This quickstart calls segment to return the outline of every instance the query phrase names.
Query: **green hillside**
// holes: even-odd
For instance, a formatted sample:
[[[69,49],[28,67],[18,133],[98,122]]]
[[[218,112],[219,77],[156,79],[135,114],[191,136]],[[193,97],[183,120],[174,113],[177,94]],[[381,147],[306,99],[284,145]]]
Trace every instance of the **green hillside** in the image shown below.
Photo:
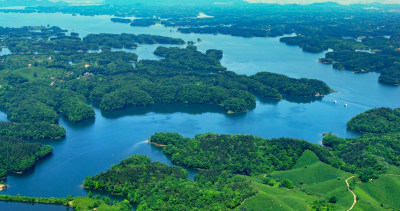
[[[244,177],[249,179],[252,183],[255,188],[259,191],[256,195],[247,199],[238,209],[239,210],[280,210],[284,211],[289,210],[308,210],[310,203],[318,199],[317,197],[309,195],[296,188],[291,190],[276,187],[272,187],[268,185],[262,184],[262,180],[251,177]]]
[[[373,180],[367,183],[360,183],[356,185],[355,192],[359,200],[353,209],[358,210],[400,210],[400,176],[388,175],[380,175],[379,179]]]
[[[316,155],[312,151],[306,150],[299,159],[292,169],[287,171],[280,171],[274,172],[271,176],[274,180],[280,181],[287,179],[291,180],[296,187],[304,192],[318,197],[327,201],[333,196],[337,198],[337,202],[335,205],[335,210],[341,210],[349,208],[353,201],[353,197],[349,191],[348,193],[347,187],[345,183],[345,179],[350,178],[351,174],[335,168],[320,161]]]

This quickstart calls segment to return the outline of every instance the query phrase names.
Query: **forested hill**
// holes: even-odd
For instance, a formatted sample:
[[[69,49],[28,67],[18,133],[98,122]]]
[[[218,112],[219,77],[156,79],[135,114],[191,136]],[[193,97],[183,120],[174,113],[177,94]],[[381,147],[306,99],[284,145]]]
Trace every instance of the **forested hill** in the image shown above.
[[[249,182],[242,178],[230,174],[224,171],[217,170],[203,171],[196,175],[195,181],[192,181],[187,178],[187,171],[179,167],[171,167],[159,162],[152,162],[149,157],[136,155],[122,161],[108,170],[92,177],[87,177],[83,183],[85,188],[104,191],[126,198],[137,206],[137,210],[226,210],[234,208],[238,206],[247,198],[255,194],[255,191]]]
[[[294,79],[278,74],[262,72],[250,77],[236,74],[227,70],[221,65],[220,60],[223,56],[223,51],[211,49],[204,53],[199,52],[195,46],[189,45],[185,48],[171,47],[172,48],[158,47],[154,53],[165,58],[159,61],[151,60],[137,61],[137,55],[123,50],[127,48],[136,48],[138,44],[184,44],[183,40],[173,38],[149,35],[115,34],[91,34],[81,39],[77,33],[66,34],[67,32],[57,27],[24,27],[20,28],[0,28],[0,33],[5,37],[0,43],[9,48],[13,54],[0,57],[0,82],[3,86],[0,90],[0,105],[4,108],[11,121],[18,122],[45,122],[51,124],[57,123],[59,115],[63,115],[73,122],[94,118],[93,108],[88,104],[90,101],[99,102],[101,110],[115,110],[133,106],[145,106],[153,104],[212,104],[221,105],[228,112],[242,112],[255,106],[255,96],[263,98],[267,97],[279,99],[287,96],[312,97],[316,98],[330,93],[330,88],[322,81],[310,79]]]
[[[342,139],[332,135],[327,135],[322,142],[323,146],[309,143],[305,141],[285,138],[268,140],[248,135],[221,135],[209,133],[197,135],[193,138],[185,138],[178,134],[174,133],[156,133],[150,139],[150,141],[163,146],[163,152],[171,156],[172,161],[193,168],[210,169],[214,168],[228,170],[233,173],[250,175],[269,174],[274,171],[279,170],[290,170],[305,150],[313,151],[321,161],[348,172],[357,173],[362,180],[366,181],[371,178],[377,178],[379,174],[385,173],[388,165],[400,166],[400,153],[399,134],[385,134],[381,136],[363,136],[358,138],[346,139]]]
[[[49,146],[45,146],[39,143],[30,143],[14,137],[8,136],[0,136],[0,181],[6,177],[7,173],[22,173],[32,168],[38,160],[43,158],[47,156],[52,152],[53,148]]]
[[[351,119],[347,124],[348,128],[351,130],[363,133],[371,133],[378,134],[394,132],[400,132],[400,108],[395,109],[385,108],[376,108],[367,111],[356,116]]]
[[[248,135],[222,135],[210,133],[196,135],[194,138],[185,138],[175,133],[156,133],[150,138],[150,142],[162,148],[164,153],[171,156],[173,162],[184,166],[199,169],[194,181],[187,180],[187,172],[180,167],[167,165],[156,162],[151,162],[151,158],[136,155],[122,161],[108,170],[92,177],[87,177],[84,182],[84,187],[90,190],[99,190],[126,198],[137,206],[137,210],[161,209],[182,210],[188,209],[209,210],[226,210],[234,208],[247,207],[257,207],[263,209],[277,207],[311,207],[317,210],[327,210],[347,208],[351,206],[353,196],[347,192],[345,180],[350,183],[349,189],[353,191],[358,180],[357,187],[376,187],[376,182],[385,184],[380,190],[387,192],[388,196],[375,196],[378,192],[372,189],[362,195],[366,197],[373,197],[373,201],[358,199],[361,190],[356,189],[359,206],[377,206],[392,208],[399,207],[395,204],[400,200],[391,193],[391,189],[386,186],[390,176],[386,172],[398,171],[400,164],[399,134],[387,134],[376,136],[366,136],[350,139],[342,139],[328,134],[323,141],[323,146],[299,140],[285,138],[268,140]],[[393,202],[378,203],[393,198]],[[398,187],[397,183],[392,186]],[[395,177],[391,180],[397,181]]]

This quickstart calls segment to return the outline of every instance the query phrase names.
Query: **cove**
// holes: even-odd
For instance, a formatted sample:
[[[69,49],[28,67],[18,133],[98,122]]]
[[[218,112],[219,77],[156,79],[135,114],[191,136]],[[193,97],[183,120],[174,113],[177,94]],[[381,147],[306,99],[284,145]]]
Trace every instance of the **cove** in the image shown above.
[[[378,74],[372,73],[357,75],[347,71],[334,70],[331,66],[318,63],[323,54],[304,53],[300,48],[286,45],[279,42],[279,38],[245,38],[222,35],[188,34],[177,33],[175,29],[157,25],[150,27],[131,27],[125,24],[112,23],[109,16],[98,16],[90,17],[61,14],[32,14],[0,13],[1,26],[16,27],[31,25],[53,25],[76,32],[83,36],[92,33],[127,33],[160,35],[181,38],[187,41],[195,41],[200,38],[201,42],[197,43],[198,49],[202,51],[212,48],[224,50],[223,65],[236,73],[251,75],[261,71],[268,71],[298,78],[306,77],[322,80],[337,92],[315,101],[306,103],[298,99],[275,101],[258,99],[256,108],[248,112],[231,115],[225,114],[220,107],[204,105],[155,105],[148,107],[137,107],[109,113],[95,109],[97,119],[76,124],[71,123],[62,118],[59,123],[67,129],[67,137],[63,140],[55,142],[42,140],[42,143],[51,145],[54,149],[53,155],[39,162],[33,170],[22,175],[9,175],[6,182],[10,187],[0,194],[52,197],[59,197],[87,195],[86,191],[82,189],[81,184],[85,177],[99,173],[133,154],[147,155],[154,160],[172,165],[169,159],[158,149],[145,141],[156,132],[177,132],[188,137],[201,133],[209,132],[235,134],[249,134],[267,138],[291,137],[303,139],[313,143],[319,143],[324,132],[331,132],[341,137],[352,137],[358,135],[346,130],[346,122],[355,115],[371,108],[384,106],[394,108],[400,106],[400,88],[378,84]],[[152,54],[157,45],[143,45],[132,51],[138,54],[140,59],[159,59]],[[0,114],[1,119],[6,119],[5,114]],[[190,172],[191,178],[196,173]],[[337,104],[332,103],[337,99]]]

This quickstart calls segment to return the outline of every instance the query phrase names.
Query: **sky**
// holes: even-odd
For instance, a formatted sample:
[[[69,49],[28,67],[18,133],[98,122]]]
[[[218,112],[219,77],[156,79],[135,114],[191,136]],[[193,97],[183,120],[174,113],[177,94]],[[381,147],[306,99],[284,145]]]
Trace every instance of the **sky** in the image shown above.
[[[400,0],[246,0],[247,2],[254,3],[267,3],[288,4],[294,4],[292,3],[301,4],[307,4],[325,2],[336,2],[342,4],[349,4],[368,3],[372,3],[376,2],[388,4],[400,4]],[[62,0],[69,3],[78,4],[98,4],[103,2],[105,0]],[[59,0],[51,0],[54,1],[61,1]]]
[[[313,3],[330,2],[336,2],[338,3],[347,5],[348,4],[369,3],[380,2],[378,3],[393,4],[400,4],[400,0],[245,0],[251,3],[268,3],[287,4],[294,4],[292,3],[301,4],[309,4]]]

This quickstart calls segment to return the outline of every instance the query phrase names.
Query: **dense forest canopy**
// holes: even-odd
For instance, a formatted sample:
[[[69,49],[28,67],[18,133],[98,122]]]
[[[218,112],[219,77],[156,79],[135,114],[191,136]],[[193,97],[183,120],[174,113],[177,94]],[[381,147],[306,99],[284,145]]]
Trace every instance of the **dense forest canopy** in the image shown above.
[[[400,133],[389,133],[387,134],[373,135],[369,134],[356,138],[352,138],[344,139],[331,135],[326,136],[323,140],[323,144],[328,147],[333,154],[341,158],[345,162],[350,164],[343,169],[350,172],[359,172],[361,180],[365,182],[372,178],[377,179],[378,175],[386,172],[389,164],[391,165],[400,166]]]
[[[110,193],[126,197],[131,202],[137,205],[137,210],[225,210],[234,208],[241,204],[246,198],[256,193],[250,183],[246,180],[230,174],[224,171],[215,170],[203,171],[196,175],[195,181],[189,180],[187,171],[179,167],[171,167],[159,162],[152,162],[149,157],[136,155],[122,161],[118,164],[113,166],[108,170],[92,177],[87,177],[84,182],[84,187],[90,189],[106,191]]]
[[[332,3],[327,3],[303,5],[250,4],[244,1],[231,1],[227,4],[214,4],[215,2],[203,2],[191,3],[185,2],[181,4],[175,2],[174,11],[167,7],[156,6],[151,3],[135,4],[135,7],[126,7],[127,3],[107,2],[101,5],[87,6],[29,7],[23,10],[1,10],[7,12],[60,12],[87,15],[113,14],[118,17],[111,20],[117,23],[128,23],[134,26],[150,26],[156,24],[162,24],[169,27],[177,27],[179,32],[188,33],[223,34],[236,36],[251,37],[274,37],[295,33],[295,37],[284,37],[280,40],[287,44],[300,46],[304,51],[317,53],[332,49],[333,51],[326,54],[325,58],[321,58],[321,63],[332,64],[334,68],[341,70],[348,70],[358,73],[374,71],[380,73],[379,82],[394,85],[400,84],[400,69],[398,56],[400,47],[399,41],[400,29],[397,22],[399,18],[398,5],[372,4],[343,5]],[[207,14],[207,18],[197,17],[200,13]],[[141,19],[130,20],[126,17],[135,16]],[[359,50],[371,50],[372,54],[358,51]]]
[[[386,172],[388,164],[398,166],[400,166],[399,159],[400,151],[398,141],[399,141],[398,134],[385,134],[381,136],[374,136],[368,135],[357,138],[347,139],[342,139],[332,135],[327,135],[322,142],[323,146],[309,143],[305,141],[285,138],[268,140],[248,135],[221,135],[209,133],[197,135],[193,139],[185,138],[178,134],[174,133],[156,133],[150,139],[150,141],[163,146],[163,152],[171,156],[172,161],[192,168],[213,169],[223,169],[235,173],[250,175],[269,174],[277,170],[290,170],[305,150],[313,151],[321,161],[343,170],[353,173],[358,173],[363,180],[367,180],[371,178],[376,178],[378,175]]]
[[[65,115],[72,123],[94,118],[93,108],[87,104],[91,101],[99,102],[101,110],[115,110],[133,106],[145,106],[153,104],[214,104],[223,106],[227,112],[242,112],[255,106],[255,96],[262,97],[270,97],[279,99],[286,96],[317,97],[330,93],[330,88],[322,81],[307,79],[295,79],[272,73],[260,73],[250,77],[236,74],[227,70],[221,65],[220,60],[223,56],[223,51],[211,49],[202,54],[195,46],[189,45],[185,48],[171,47],[158,47],[154,53],[165,58],[159,61],[149,60],[138,61],[138,55],[123,51],[114,51],[114,49],[135,48],[137,43],[152,44],[158,43],[169,44],[184,44],[183,40],[165,37],[148,35],[116,34],[90,34],[82,39],[75,33],[67,36],[65,31],[57,27],[25,27],[21,28],[0,28],[0,32],[4,37],[1,43],[10,49],[12,54],[1,57],[0,74],[0,80],[3,84],[0,93],[0,102],[12,122],[44,122],[52,124],[57,123],[59,115]],[[91,52],[94,50],[101,51],[96,53]]]
[[[355,116],[347,124],[348,128],[351,130],[363,133],[371,133],[378,134],[394,132],[400,132],[400,108],[395,109],[385,108],[375,108]]]
[[[324,82],[313,79],[296,79],[274,73],[262,72],[249,76],[235,74],[221,65],[222,51],[213,48],[201,53],[191,42],[163,36],[124,34],[89,34],[85,38],[57,27],[33,27],[11,28],[0,27],[0,46],[8,48],[12,54],[0,56],[0,106],[11,122],[0,122],[0,181],[9,173],[24,172],[33,167],[36,161],[50,155],[53,148],[37,143],[30,143],[26,139],[62,139],[66,130],[57,124],[61,115],[73,123],[95,118],[95,114],[91,102],[97,103],[102,111],[107,111],[156,104],[211,104],[221,106],[228,113],[243,112],[256,106],[256,98],[322,97],[332,91]],[[151,142],[161,147],[174,163],[200,170],[193,181],[189,180],[187,171],[180,167],[153,162],[148,157],[135,155],[99,174],[85,179],[84,188],[117,195],[129,200],[114,203],[107,197],[93,199],[91,191],[88,198],[73,201],[76,207],[82,202],[84,209],[131,209],[129,202],[135,205],[137,210],[226,210],[240,207],[251,197],[261,192],[265,195],[278,190],[278,198],[283,198],[285,194],[300,194],[305,201],[313,197],[321,200],[307,203],[308,208],[318,210],[330,210],[337,201],[335,196],[318,195],[302,180],[311,181],[298,173],[313,169],[319,172],[317,177],[331,177],[337,182],[350,174],[355,174],[363,182],[370,182],[393,174],[400,165],[400,109],[378,108],[357,115],[347,123],[348,129],[363,133],[360,137],[344,139],[327,133],[321,145],[291,138],[265,139],[249,135],[221,135],[210,133],[197,135],[193,138],[186,138],[176,133],[156,133],[150,138]],[[113,14],[112,23],[143,27],[158,24],[175,28],[182,33],[222,34],[246,37],[280,37],[282,43],[298,46],[307,52],[318,53],[329,51],[319,61],[340,70],[349,70],[355,73],[378,72],[380,82],[392,85],[400,85],[400,43],[399,6],[375,4],[373,9],[360,5],[345,6],[332,3],[307,5],[272,5],[250,4],[237,0],[231,0],[229,4],[209,5],[215,1],[198,1],[177,5],[173,9],[145,1],[128,6],[122,1],[106,1],[103,5],[85,6],[53,6],[52,2],[42,1],[48,6],[32,7],[11,12],[61,12],[86,15]],[[158,44],[187,45],[183,47],[158,47],[154,52],[161,60],[139,60],[137,55],[128,51],[144,44]],[[66,199],[0,196],[0,200],[65,204],[72,200]],[[378,194],[388,186],[397,187],[395,181],[373,193]],[[355,188],[356,180],[349,180],[348,190]],[[291,175],[296,180],[282,179],[284,174]],[[387,207],[374,196],[382,209]],[[362,200],[370,200],[365,191]],[[329,180],[329,185],[338,184]],[[336,179],[334,174],[343,175]],[[11,11],[3,8],[3,12]]]
[[[27,123],[5,122],[0,122],[0,136],[13,136],[22,139],[60,139],[64,137],[66,132],[64,128],[60,126],[55,124],[51,124],[44,122]]]
[[[0,180],[6,177],[7,173],[15,172],[22,172],[26,171],[30,169],[35,165],[36,161],[43,158],[47,156],[52,152],[53,148],[49,146],[45,146],[39,143],[30,143],[14,137],[10,136],[0,136]]]
[[[339,180],[346,175],[352,175],[333,168],[339,168],[349,172],[358,174],[361,181],[367,182],[387,172],[389,166],[400,166],[399,134],[365,135],[358,138],[342,139],[332,135],[327,135],[323,141],[323,146],[294,139],[275,139],[269,140],[247,135],[221,135],[209,133],[197,135],[193,138],[185,138],[176,133],[156,133],[150,138],[150,142],[162,147],[164,153],[171,156],[172,161],[187,167],[198,168],[199,172],[193,181],[187,180],[187,172],[180,167],[170,166],[156,162],[151,162],[151,158],[136,155],[122,161],[108,170],[92,177],[87,177],[84,182],[84,187],[88,189],[101,190],[113,194],[125,197],[137,206],[137,210],[158,209],[191,209],[208,210],[212,209],[224,210],[236,207],[252,196],[265,197],[258,194],[259,181],[266,185],[287,190],[295,188],[293,182],[287,178],[276,182],[282,175],[291,175],[291,171],[305,171],[311,175],[315,165],[329,172],[318,180],[325,181],[335,178],[331,182]],[[306,203],[316,209],[333,208],[337,198],[332,196],[323,200]],[[312,196],[319,191],[305,186],[299,188]],[[257,189],[250,181],[256,181]],[[320,160],[331,165],[320,164]],[[296,186],[304,184],[296,181]],[[313,169],[306,170],[308,165]],[[351,183],[351,189],[356,184]],[[307,178],[306,181],[315,179]],[[298,175],[292,178],[302,177]],[[247,177],[242,175],[252,175]]]

